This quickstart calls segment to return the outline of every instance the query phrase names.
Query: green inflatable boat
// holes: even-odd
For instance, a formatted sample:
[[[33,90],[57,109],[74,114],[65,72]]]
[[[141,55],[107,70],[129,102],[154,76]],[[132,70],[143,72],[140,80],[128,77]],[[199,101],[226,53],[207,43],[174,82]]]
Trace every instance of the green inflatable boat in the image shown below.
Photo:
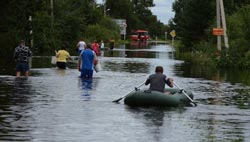
[[[169,88],[164,90],[166,91],[164,92],[170,92],[170,94],[168,95],[157,91],[145,90],[136,90],[128,94],[124,99],[124,103],[130,106],[154,106],[167,107],[186,106],[191,106],[191,100],[193,99],[193,95],[192,92],[181,92],[184,90],[176,89]],[[189,98],[186,96],[187,94],[189,97]]]

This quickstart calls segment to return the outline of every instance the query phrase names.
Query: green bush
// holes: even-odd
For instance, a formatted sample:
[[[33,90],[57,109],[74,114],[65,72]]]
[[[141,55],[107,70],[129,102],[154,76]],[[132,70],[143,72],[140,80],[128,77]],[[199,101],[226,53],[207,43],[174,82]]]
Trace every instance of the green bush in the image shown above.
[[[115,22],[110,19],[104,18],[99,22],[101,23],[94,25],[88,25],[85,31],[84,36],[90,42],[94,40],[100,41],[101,40],[107,41],[111,38],[114,38],[116,40],[120,39],[120,32],[119,28]]]
[[[249,68],[250,62],[250,39],[250,16],[249,18],[250,12],[250,5],[246,5],[238,10],[237,12],[232,15],[227,17],[227,23],[230,46],[230,47],[228,51],[224,51],[221,58],[219,62],[218,62],[220,66],[234,67],[243,68]]]

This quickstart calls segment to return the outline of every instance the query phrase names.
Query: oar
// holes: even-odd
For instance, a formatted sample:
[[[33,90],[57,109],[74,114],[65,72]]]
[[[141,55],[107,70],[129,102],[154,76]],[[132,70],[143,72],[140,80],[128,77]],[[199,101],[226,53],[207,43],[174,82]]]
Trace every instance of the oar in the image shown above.
[[[191,99],[189,95],[185,92],[185,90],[180,88],[175,82],[174,85],[179,89],[180,89],[183,94],[196,106],[198,105],[193,101],[193,99]]]
[[[129,93],[125,95],[118,99],[112,101],[112,102],[116,102],[117,103],[125,97],[132,92],[136,90],[143,85],[145,84],[143,83],[137,87],[135,87],[135,89],[130,91]]]

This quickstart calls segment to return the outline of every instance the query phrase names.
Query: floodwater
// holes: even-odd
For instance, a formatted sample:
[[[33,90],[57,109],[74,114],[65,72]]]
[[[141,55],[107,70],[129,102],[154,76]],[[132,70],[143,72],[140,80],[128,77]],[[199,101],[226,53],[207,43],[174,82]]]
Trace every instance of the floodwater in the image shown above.
[[[220,71],[204,66],[193,65],[187,62],[179,60],[175,58],[171,46],[164,44],[154,44],[145,45],[121,45],[112,51],[105,50],[99,59],[102,70],[94,75],[93,80],[81,80],[74,64],[69,65],[69,69],[65,70],[58,70],[50,64],[51,57],[33,57],[32,62],[31,76],[28,79],[22,78],[18,80],[14,78],[14,65],[2,59],[1,63],[0,78],[0,141],[49,142],[159,142],[212,142],[219,141],[250,142],[250,101],[249,72],[229,71]],[[119,103],[111,102],[125,95],[143,82],[149,74],[154,73],[154,69],[158,64],[164,67],[164,73],[173,78],[176,83],[183,88],[194,92],[194,100],[199,105],[195,107],[161,108],[152,107],[148,108],[142,107],[132,108],[124,104],[122,99]],[[148,86],[144,86],[140,88],[145,88]]]

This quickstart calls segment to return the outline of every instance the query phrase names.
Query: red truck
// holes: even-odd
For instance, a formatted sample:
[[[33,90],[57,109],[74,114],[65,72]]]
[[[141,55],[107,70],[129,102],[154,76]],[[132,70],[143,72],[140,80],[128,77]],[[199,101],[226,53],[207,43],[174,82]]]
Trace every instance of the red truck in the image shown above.
[[[133,41],[148,41],[150,37],[149,38],[148,31],[144,30],[137,30],[133,32],[132,31],[131,38]]]

